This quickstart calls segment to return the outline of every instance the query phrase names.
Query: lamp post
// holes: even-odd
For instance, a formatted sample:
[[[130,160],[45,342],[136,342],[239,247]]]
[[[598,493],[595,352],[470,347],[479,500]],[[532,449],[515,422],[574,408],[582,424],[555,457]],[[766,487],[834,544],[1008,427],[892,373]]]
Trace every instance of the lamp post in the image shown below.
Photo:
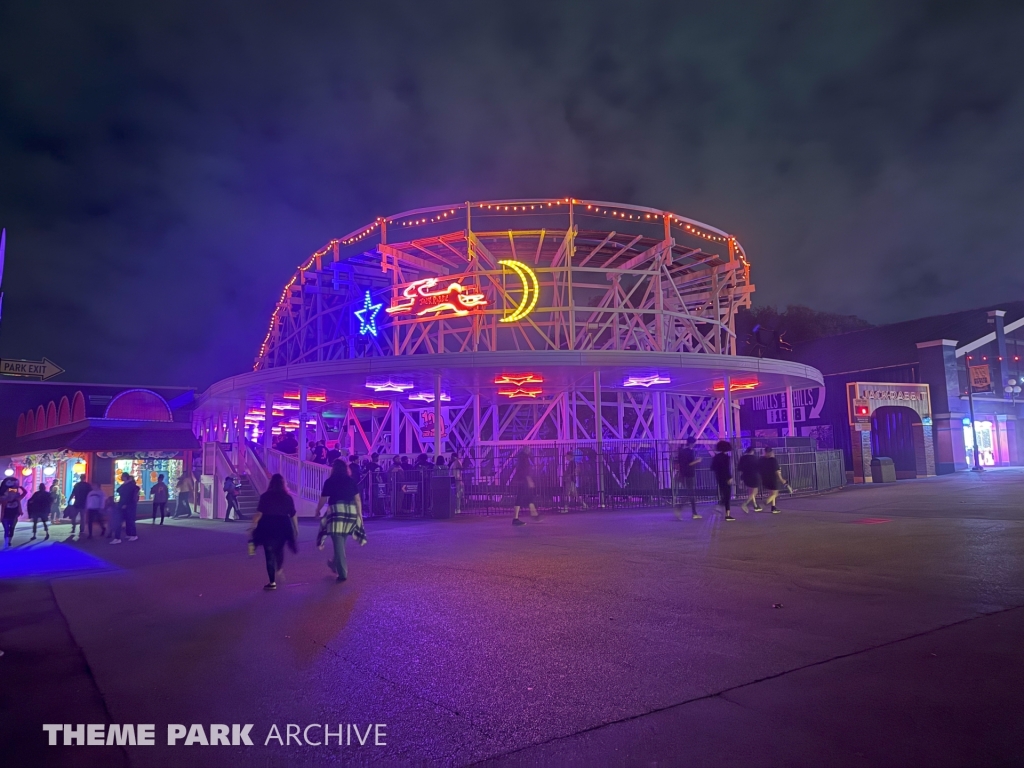
[[[1023,388],[1019,384],[1018,380],[1012,378],[1007,381],[1007,384],[1004,388],[1004,393],[1011,395],[1012,405],[1016,404],[1015,400],[1016,396],[1020,394]]]
[[[980,460],[974,409],[973,396],[973,383],[971,379],[970,362],[972,358],[969,354],[966,358],[969,408],[972,434],[972,441],[974,464],[971,471],[982,471]]]

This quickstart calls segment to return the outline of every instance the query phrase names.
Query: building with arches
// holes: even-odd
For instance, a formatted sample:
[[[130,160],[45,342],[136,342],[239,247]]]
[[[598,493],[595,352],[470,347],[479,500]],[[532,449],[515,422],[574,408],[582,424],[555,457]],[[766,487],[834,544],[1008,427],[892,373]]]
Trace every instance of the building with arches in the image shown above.
[[[0,472],[18,477],[25,487],[37,488],[40,482],[57,483],[65,500],[77,478],[82,477],[110,491],[123,471],[134,476],[146,495],[160,473],[173,484],[182,473],[192,471],[193,454],[198,455],[199,443],[192,431],[193,389],[176,387],[143,388],[111,385],[46,382],[0,381]]]
[[[820,437],[844,452],[846,469],[851,481],[871,481],[865,462],[875,455],[893,458],[898,479],[967,470],[974,466],[974,446],[978,445],[978,464],[983,467],[1015,466],[1024,463],[1024,432],[1018,427],[1024,412],[1020,389],[1024,378],[1024,300],[981,308],[884,325],[795,345],[788,358],[816,367],[824,376],[824,386],[794,393],[793,432],[789,433],[785,405],[770,398],[751,398],[743,402],[743,422],[752,435],[795,434]]]

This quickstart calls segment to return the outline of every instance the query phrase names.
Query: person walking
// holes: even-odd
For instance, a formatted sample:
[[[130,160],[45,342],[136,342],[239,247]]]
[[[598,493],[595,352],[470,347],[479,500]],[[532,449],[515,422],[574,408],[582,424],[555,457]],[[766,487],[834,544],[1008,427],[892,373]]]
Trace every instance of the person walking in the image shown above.
[[[267,489],[259,498],[253,527],[251,531],[251,554],[255,547],[263,546],[266,563],[266,568],[269,581],[263,588],[268,591],[277,589],[277,579],[280,575],[284,560],[284,549],[286,545],[296,554],[298,534],[296,512],[294,501],[286,489],[283,476],[275,473],[270,478]]]
[[[155,525],[157,513],[159,512],[160,518],[160,524],[163,525],[169,496],[169,491],[168,487],[164,481],[164,475],[159,473],[157,483],[151,487],[150,493],[152,500],[152,518],[151,522]]]
[[[106,496],[99,486],[91,489],[87,495],[85,502],[85,507],[82,525],[83,533],[88,527],[88,538],[93,538],[93,528],[96,523],[101,524],[101,538],[105,536],[107,531],[106,522],[103,512],[106,500]]]
[[[587,506],[580,495],[578,485],[579,477],[578,466],[574,454],[570,451],[563,472],[563,503],[562,514],[568,513],[570,503],[580,504],[585,510]]]
[[[122,484],[115,490],[118,498],[116,523],[111,544],[122,544],[121,534],[122,522],[125,526],[126,540],[130,542],[137,541],[136,521],[137,505],[141,489],[129,473],[123,472],[121,476]]]
[[[725,510],[725,520],[730,521],[736,519],[731,515],[730,506],[733,482],[731,454],[732,446],[727,440],[719,440],[716,445],[716,453],[711,462],[711,469],[717,484],[719,496],[719,502],[718,506]]]
[[[701,460],[696,456],[695,446],[696,440],[691,436],[679,447],[677,455],[677,489],[678,493],[675,514],[678,519],[682,521],[682,509],[684,501],[684,495],[689,498],[691,509],[692,519],[703,519],[697,511],[695,486],[696,474],[696,468]]]
[[[224,490],[227,504],[224,520],[226,522],[230,521],[230,516],[233,509],[237,520],[241,520],[242,516],[239,509],[237,501],[238,495],[238,488],[233,477],[229,476],[224,479],[223,490]]]
[[[449,466],[451,472],[454,480],[455,490],[455,514],[460,514],[462,510],[462,506],[464,498],[464,489],[463,466],[461,459],[457,451],[453,453]]]
[[[757,456],[752,445],[748,445],[741,457],[738,464],[738,472],[748,494],[747,498],[742,502],[741,507],[744,513],[749,513],[748,504],[753,505],[754,512],[761,512],[762,508],[758,506],[756,499],[760,483],[760,475]]]
[[[758,462],[761,484],[764,490],[768,495],[766,503],[772,513],[777,515],[780,511],[775,504],[781,487],[785,486],[787,482],[783,478],[778,461],[775,457],[773,448],[766,447]]]
[[[344,582],[348,575],[345,551],[345,539],[351,534],[362,546],[367,542],[362,515],[362,504],[358,488],[343,459],[337,459],[332,466],[332,473],[324,483],[316,509],[316,516],[320,519],[322,510],[326,505],[330,510],[322,520],[317,545],[322,549],[324,538],[330,535],[334,549],[333,559],[328,561],[328,566],[337,576],[337,582]]]
[[[69,509],[69,513],[72,523],[72,537],[74,537],[79,518],[81,518],[82,532],[86,524],[86,504],[88,495],[92,489],[91,485],[86,481],[84,475],[80,475],[77,483],[73,486],[69,500],[70,504]],[[78,537],[81,538],[81,532]]]
[[[0,507],[2,507],[2,522],[4,534],[4,549],[10,548],[17,522],[22,512],[21,501],[27,494],[14,477],[5,477],[0,485]]]
[[[54,479],[48,491],[50,500],[50,505],[48,509],[48,514],[51,524],[57,524],[62,520],[63,500],[58,481]]]
[[[176,493],[176,505],[174,518],[186,518],[191,517],[192,511],[190,506],[194,485],[190,474],[186,471],[180,476],[175,485]]]
[[[512,522],[513,526],[520,526],[525,525],[525,521],[520,520],[519,515],[521,507],[529,507],[530,515],[536,523],[542,521],[535,506],[535,492],[536,484],[533,476],[529,447],[524,447],[519,453],[515,470],[512,480],[516,493]]]
[[[29,517],[32,522],[32,534],[29,541],[37,539],[37,526],[40,521],[42,523],[45,535],[45,540],[50,538],[47,525],[47,521],[51,513],[52,496],[46,489],[45,484],[40,483],[38,489],[29,499],[26,506]]]

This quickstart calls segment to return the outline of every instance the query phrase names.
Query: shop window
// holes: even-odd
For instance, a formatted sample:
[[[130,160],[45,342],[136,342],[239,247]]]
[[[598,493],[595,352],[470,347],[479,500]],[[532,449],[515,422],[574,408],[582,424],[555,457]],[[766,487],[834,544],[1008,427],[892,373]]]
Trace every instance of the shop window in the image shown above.
[[[988,421],[974,421],[974,431],[970,426],[970,420],[966,419],[966,423],[963,430],[966,456],[966,463],[968,467],[974,467],[974,433],[977,433],[979,456],[979,463],[983,466],[995,466],[995,450],[994,427],[993,423]]]

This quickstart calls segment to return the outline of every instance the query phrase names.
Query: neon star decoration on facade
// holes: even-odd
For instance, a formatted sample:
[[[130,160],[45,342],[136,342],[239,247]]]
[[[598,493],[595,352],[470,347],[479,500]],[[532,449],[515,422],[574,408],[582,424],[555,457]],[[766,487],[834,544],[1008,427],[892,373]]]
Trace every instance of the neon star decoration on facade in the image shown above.
[[[416,401],[433,403],[435,399],[435,396],[433,392],[425,392],[419,392],[409,395],[408,399],[411,401]],[[451,399],[449,394],[442,392],[440,398],[442,402],[450,402]]]
[[[730,392],[740,390],[752,390],[759,386],[759,381],[755,380],[731,380]],[[715,381],[712,388],[716,392],[724,392],[725,388],[724,381]]]
[[[367,380],[365,386],[377,392],[396,392],[401,393],[413,387],[413,383],[408,381],[394,381],[389,378],[385,380]]]
[[[383,305],[382,303],[374,304],[372,302],[370,291],[366,290],[364,298],[364,304],[362,308],[353,313],[360,322],[359,335],[365,335],[369,334],[376,337],[378,332],[376,321],[376,317]]]
[[[488,303],[484,294],[477,292],[474,286],[464,286],[456,280],[439,289],[439,278],[428,278],[410,283],[402,292],[402,297],[385,310],[389,314],[412,313],[419,317],[430,315],[434,317],[464,317],[473,310],[480,309]]]
[[[525,373],[521,374],[500,374],[495,378],[493,383],[498,384],[512,384],[518,386],[530,383],[543,383],[544,379],[540,374],[530,373]]]
[[[623,383],[623,387],[636,387],[641,386],[647,388],[656,384],[670,384],[672,380],[668,377],[664,377],[657,374],[647,376],[628,376]]]
[[[535,398],[542,393],[542,388],[536,387],[517,386],[513,389],[498,390],[498,394],[504,396],[511,398],[509,399],[522,397],[531,398]]]

